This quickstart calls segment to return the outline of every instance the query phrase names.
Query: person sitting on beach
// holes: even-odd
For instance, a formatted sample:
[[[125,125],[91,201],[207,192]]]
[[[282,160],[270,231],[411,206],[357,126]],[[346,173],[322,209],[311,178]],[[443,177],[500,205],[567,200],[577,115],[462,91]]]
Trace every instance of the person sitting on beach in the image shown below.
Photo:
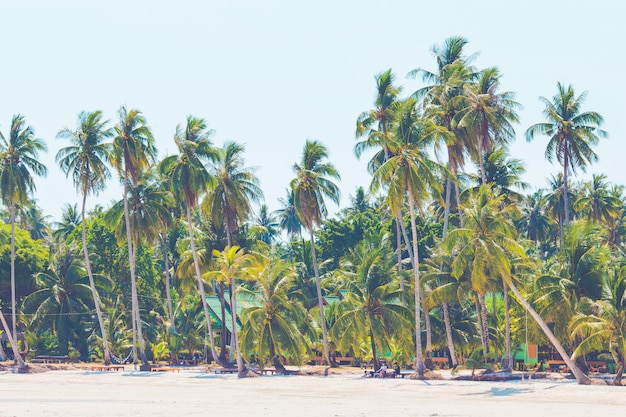
[[[379,369],[376,373],[375,376],[382,378],[384,378],[386,374],[387,368],[386,364],[383,363]]]
[[[396,376],[400,376],[401,372],[401,370],[399,364],[396,362],[394,365],[394,369]]]

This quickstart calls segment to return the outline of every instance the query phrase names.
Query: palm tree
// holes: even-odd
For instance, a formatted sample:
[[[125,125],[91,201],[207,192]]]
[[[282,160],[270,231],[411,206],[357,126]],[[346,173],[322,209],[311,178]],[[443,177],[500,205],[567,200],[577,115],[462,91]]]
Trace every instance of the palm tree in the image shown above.
[[[337,307],[337,317],[330,331],[331,335],[338,349],[343,352],[351,350],[356,352],[361,341],[369,341],[375,370],[380,368],[378,351],[388,349],[390,340],[395,340],[401,344],[406,344],[407,336],[406,328],[411,326],[411,309],[407,307],[403,292],[397,285],[391,248],[387,236],[366,238],[346,256],[339,275],[345,281],[344,287],[347,291],[345,298]]]
[[[250,277],[252,281],[251,288],[241,287],[239,292],[250,301],[249,306],[242,311],[241,345],[248,354],[254,353],[262,365],[267,359],[271,360],[278,371],[285,373],[284,365],[279,359],[286,356],[292,364],[302,364],[308,349],[305,336],[313,331],[306,325],[309,323],[307,310],[294,294],[296,290],[295,279],[296,272],[292,265],[283,260],[268,256],[257,260],[258,265],[251,269],[255,271]]]
[[[464,84],[463,89],[463,95],[459,97],[461,103],[458,112],[455,116],[458,120],[458,126],[469,130],[477,135],[476,146],[481,175],[483,184],[487,183],[487,179],[484,164],[484,154],[491,151],[495,144],[502,146],[506,144],[516,136],[512,124],[520,121],[516,110],[522,106],[515,101],[515,94],[511,92],[499,92],[501,74],[495,66],[482,71],[476,83]]]
[[[237,321],[238,313],[236,299],[236,279],[242,279],[246,277],[246,268],[251,261],[251,256],[245,253],[243,249],[235,245],[225,248],[223,251],[213,250],[213,258],[215,270],[210,272],[210,276],[222,282],[228,282],[230,290],[230,301],[232,325],[232,331],[231,348],[235,347],[238,372],[238,377],[242,378],[247,376],[248,370],[244,365],[238,338]]]
[[[584,172],[587,164],[597,161],[598,157],[591,147],[597,144],[600,138],[608,137],[607,133],[599,127],[603,124],[603,118],[599,113],[590,111],[581,113],[582,104],[588,93],[584,92],[577,97],[572,86],[565,87],[559,82],[557,86],[558,91],[551,101],[543,97],[539,97],[545,106],[543,113],[548,122],[534,124],[525,133],[527,141],[531,141],[539,135],[547,135],[549,139],[545,154],[546,159],[552,163],[554,156],[563,168],[563,194],[565,201],[564,223],[569,224],[570,218],[568,195],[568,181],[570,172],[575,175],[578,167]]]
[[[131,281],[131,293],[133,308],[133,322],[136,327],[139,341],[140,354],[143,366],[149,366],[145,351],[145,346],[141,324],[135,273],[135,250],[132,243],[132,230],[130,224],[128,201],[128,195],[131,182],[137,184],[141,175],[156,157],[157,152],[151,131],[142,113],[135,109],[128,110],[123,105],[118,112],[119,120],[115,128],[111,161],[122,178],[124,189],[123,194],[124,210]]]
[[[294,203],[295,196],[293,189],[287,189],[287,199],[279,198],[279,203],[281,204],[281,208],[276,211],[280,228],[285,231],[291,236],[300,236],[303,227],[302,223],[298,217]]]
[[[258,181],[253,169],[244,167],[243,153],[246,148],[234,142],[228,142],[218,152],[215,168],[216,185],[212,191],[205,200],[203,206],[211,216],[215,224],[225,224],[227,239],[227,249],[231,249],[233,245],[233,234],[237,229],[240,223],[246,220],[252,212],[251,203],[259,201],[262,197],[262,192],[258,185]],[[244,366],[238,342],[237,328],[233,324],[233,338],[237,354],[237,361],[240,378],[248,373]],[[234,316],[236,316],[235,277],[228,279],[230,288],[231,306]]]
[[[310,236],[313,265],[316,284],[318,304],[320,311],[320,324],[322,331],[324,358],[327,364],[331,366],[326,323],[316,251],[315,246],[314,228],[320,226],[323,219],[327,213],[324,197],[328,197],[334,202],[338,204],[340,197],[340,191],[332,179],[340,179],[340,175],[332,163],[326,161],[328,154],[326,149],[320,142],[307,140],[303,150],[301,162],[294,164],[293,169],[296,176],[291,182],[290,186],[294,194],[294,206],[299,219],[308,231]]]
[[[0,196],[4,204],[9,207],[11,228],[11,295],[12,317],[12,334],[17,335],[16,323],[17,311],[15,288],[15,226],[16,206],[25,203],[36,188],[34,182],[33,175],[46,176],[47,169],[38,159],[39,152],[47,150],[45,143],[40,139],[36,138],[33,128],[25,125],[25,118],[21,115],[15,115],[12,119],[8,141],[0,131]]]
[[[621,380],[626,362],[626,268],[623,264],[612,269],[603,281],[603,299],[595,301],[587,298],[584,301],[580,311],[573,318],[569,326],[573,338],[578,337],[582,338],[581,342],[573,352],[573,358],[588,352],[607,350],[611,353],[618,367],[614,381],[614,385],[621,385]]]
[[[26,372],[28,369],[28,367],[24,361],[24,360],[20,353],[16,339],[12,336],[16,333],[12,333],[7,323],[4,315],[0,309],[0,321],[10,343],[13,353],[15,359],[18,363],[18,372]]]
[[[112,137],[113,133],[112,129],[107,127],[108,122],[102,119],[101,111],[79,113],[76,129],[72,131],[68,127],[58,132],[57,138],[70,140],[72,144],[57,151],[56,160],[67,177],[71,175],[75,187],[82,195],[82,202],[80,219],[82,242],[85,264],[88,275],[103,343],[103,362],[108,365],[112,359],[106,335],[100,304],[100,300],[95,285],[88,252],[86,236],[85,215],[87,195],[91,193],[97,195],[105,186],[106,180],[110,178],[110,171],[105,162],[110,158],[111,144],[104,141]]]
[[[66,203],[61,213],[61,220],[52,224],[56,228],[52,233],[53,237],[63,240],[67,239],[72,232],[80,225],[81,221],[81,215],[78,210],[76,204],[72,204]]]
[[[40,289],[26,296],[23,303],[26,312],[33,314],[31,325],[52,329],[58,338],[60,353],[67,354],[70,340],[86,340],[86,331],[84,323],[88,320],[92,310],[89,305],[93,295],[85,266],[81,260],[75,256],[74,252],[62,247],[57,256],[52,262],[47,271],[39,273],[35,276]],[[91,278],[96,289],[111,291],[111,282],[102,276],[94,274]],[[86,361],[87,350],[86,344],[80,357]]]
[[[276,213],[270,213],[266,204],[261,204],[258,215],[255,219],[256,226],[258,226],[259,230],[259,237],[258,239],[271,246],[276,240],[277,236],[279,233],[279,225]]]
[[[192,209],[196,206],[200,197],[215,186],[217,182],[215,177],[210,174],[205,164],[217,159],[217,152],[210,139],[213,131],[208,129],[204,119],[188,116],[185,127],[178,125],[174,139],[179,151],[179,155],[168,156],[162,160],[159,166],[159,171],[161,175],[168,178],[170,182],[171,190],[179,201],[184,205],[191,249],[198,288],[205,316],[213,359],[219,362],[213,337],[212,324],[208,306],[193,233]]]
[[[421,378],[423,377],[425,369],[422,357],[421,328],[420,320],[421,298],[419,267],[419,258],[416,222],[416,211],[421,205],[431,190],[439,187],[439,182],[436,173],[441,171],[441,167],[429,158],[426,148],[433,140],[431,125],[428,120],[424,120],[417,112],[414,99],[410,99],[402,103],[396,114],[392,127],[395,140],[390,143],[391,156],[374,174],[370,188],[374,193],[383,188],[387,190],[387,201],[393,211],[397,213],[408,195],[408,200],[411,225],[412,241],[415,300],[416,348],[416,370]]]
[[[604,221],[608,224],[612,224],[615,220],[619,218],[623,209],[623,203],[620,198],[614,195],[606,182],[606,175],[600,174],[601,175],[594,174],[591,181],[583,182],[583,195],[574,202],[574,207],[580,212],[586,213],[589,220],[596,222]]]
[[[376,169],[390,158],[389,143],[389,126],[394,118],[394,112],[397,105],[398,97],[403,89],[394,85],[395,76],[390,69],[375,76],[377,92],[374,104],[376,108],[359,114],[356,125],[356,139],[366,137],[354,146],[355,155],[359,158],[366,151],[373,148],[380,148],[367,165],[370,173],[374,173]],[[398,270],[402,271],[402,229],[403,223],[401,211],[395,211],[397,259]],[[402,273],[399,274],[401,287],[403,287]]]

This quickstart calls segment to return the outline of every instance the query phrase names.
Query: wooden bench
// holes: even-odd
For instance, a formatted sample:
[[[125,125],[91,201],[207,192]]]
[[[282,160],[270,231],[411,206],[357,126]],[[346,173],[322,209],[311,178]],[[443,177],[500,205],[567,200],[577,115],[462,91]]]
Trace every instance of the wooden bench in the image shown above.
[[[551,372],[561,372],[565,373],[570,371],[565,362],[566,361],[560,360],[548,360],[548,371]]]
[[[223,367],[216,370],[215,371],[216,374],[221,374],[230,373],[228,374],[236,373],[238,372],[238,368],[227,368]]]
[[[94,370],[99,371],[122,371],[126,368],[124,366],[118,365],[110,365],[108,366],[98,366],[94,367]]]
[[[591,372],[597,372],[595,373],[602,372],[607,372],[608,368],[608,363],[605,361],[587,361],[587,364]]]
[[[448,365],[449,363],[449,358],[447,357],[432,357],[431,359],[433,363],[434,364],[435,364],[440,368],[442,368]]]
[[[180,368],[170,367],[153,367],[152,369],[151,367],[151,372],[180,372]]]
[[[60,356],[42,355],[38,355],[33,358],[30,362],[33,363],[66,363],[75,362],[74,360],[70,359],[70,357],[66,355]]]

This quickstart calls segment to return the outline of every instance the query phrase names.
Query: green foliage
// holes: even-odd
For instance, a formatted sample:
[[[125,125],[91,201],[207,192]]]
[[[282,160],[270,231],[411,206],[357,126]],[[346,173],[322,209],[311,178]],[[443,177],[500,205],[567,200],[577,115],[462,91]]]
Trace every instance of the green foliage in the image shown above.
[[[19,300],[32,292],[37,288],[34,279],[34,275],[45,270],[49,255],[48,250],[41,240],[33,240],[28,232],[21,229],[16,226],[15,230],[16,254],[15,263],[16,285],[16,298]],[[10,283],[11,248],[10,243],[11,229],[10,225],[2,224],[0,228],[0,300],[8,304],[11,300]]]

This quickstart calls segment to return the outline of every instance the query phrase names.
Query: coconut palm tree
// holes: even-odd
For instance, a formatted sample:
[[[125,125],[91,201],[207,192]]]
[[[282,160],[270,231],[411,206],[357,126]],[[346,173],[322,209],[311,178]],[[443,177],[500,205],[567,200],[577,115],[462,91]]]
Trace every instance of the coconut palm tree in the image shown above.
[[[580,308],[580,311],[574,316],[569,326],[573,338],[580,337],[582,341],[574,351],[572,357],[575,358],[588,352],[606,350],[610,351],[617,365],[616,375],[613,381],[615,385],[621,385],[621,380],[626,362],[626,269],[625,265],[619,265],[607,273],[603,282],[603,299],[594,301],[586,297]]]
[[[171,190],[177,199],[184,207],[188,227],[189,239],[198,288],[203,308],[208,331],[208,335],[213,359],[219,362],[213,337],[212,324],[207,302],[194,236],[192,214],[192,209],[196,207],[201,196],[216,186],[217,180],[208,170],[206,164],[217,160],[218,152],[210,139],[213,131],[208,129],[204,119],[188,116],[184,127],[178,124],[174,138],[180,154],[166,157],[160,162],[159,171],[162,176],[168,178],[170,182]]]
[[[17,336],[16,325],[17,309],[15,289],[15,228],[16,206],[25,203],[30,195],[35,191],[34,175],[39,176],[45,176],[47,172],[46,167],[38,159],[39,152],[48,150],[45,144],[41,139],[36,138],[33,128],[26,125],[25,118],[21,115],[15,115],[12,119],[8,140],[0,131],[0,196],[4,204],[9,208],[11,228],[11,284],[12,334]]]
[[[286,371],[280,358],[285,357],[293,364],[302,364],[309,349],[306,342],[307,336],[313,334],[313,329],[306,325],[310,323],[307,310],[294,293],[297,289],[295,280],[296,272],[292,264],[269,255],[260,257],[252,269],[253,273],[249,276],[252,280],[250,288],[242,286],[238,291],[249,300],[249,306],[243,309],[241,316],[243,322],[240,339],[243,349],[249,354],[254,353],[262,365],[269,359],[279,372],[285,373]]]
[[[595,162],[598,158],[592,147],[598,143],[600,138],[608,137],[608,133],[599,128],[603,122],[603,118],[599,113],[591,111],[583,112],[581,108],[588,92],[584,92],[577,96],[572,86],[565,87],[562,83],[557,83],[557,94],[550,100],[540,97],[545,107],[543,113],[547,121],[530,126],[525,134],[527,141],[531,141],[540,135],[548,136],[549,140],[545,154],[546,159],[551,162],[555,158],[563,166],[563,193],[565,209],[563,222],[567,225],[570,221],[570,216],[568,196],[568,181],[570,172],[575,175],[579,167],[584,173],[587,164]]]
[[[430,121],[423,119],[417,112],[414,99],[409,99],[402,103],[397,111],[396,116],[392,125],[394,141],[390,143],[391,156],[374,174],[370,188],[374,193],[382,189],[386,190],[388,203],[394,212],[398,211],[408,196],[408,201],[412,235],[413,269],[414,276],[416,339],[416,370],[421,378],[423,377],[425,369],[422,357],[421,328],[420,320],[421,296],[416,220],[416,212],[426,199],[431,190],[439,188],[439,180],[435,174],[442,171],[441,167],[431,160],[426,150],[428,145],[432,144],[433,136]]]
[[[276,242],[277,237],[279,234],[279,225],[276,213],[270,213],[266,204],[261,204],[258,215],[255,219],[255,224],[259,229],[259,235],[258,239],[267,244],[271,245]]]
[[[260,201],[263,195],[253,169],[244,166],[243,153],[245,149],[242,145],[232,142],[228,142],[219,150],[215,164],[215,174],[216,184],[203,203],[203,209],[209,213],[215,224],[225,224],[227,240],[227,249],[231,249],[233,245],[233,234],[242,222],[246,221],[252,212],[251,203]],[[244,366],[238,341],[237,327],[233,325],[233,338],[236,349],[239,377],[247,376],[247,371]],[[227,279],[230,288],[231,306],[234,316],[237,316],[234,277]]]
[[[53,237],[59,239],[63,240],[67,239],[72,232],[80,225],[81,221],[81,216],[77,208],[77,204],[73,204],[66,203],[62,210],[61,215],[61,221],[53,223],[54,230],[52,233]]]
[[[336,309],[337,317],[330,331],[331,336],[339,351],[358,351],[359,344],[363,341],[369,341],[375,370],[380,368],[378,354],[380,350],[388,349],[390,340],[395,340],[398,344],[410,345],[410,339],[405,329],[411,326],[412,313],[404,298],[404,292],[398,288],[391,248],[387,236],[365,238],[344,258],[338,278],[344,281],[343,287],[348,293]]]
[[[455,116],[458,126],[474,133],[477,137],[475,142],[482,180],[483,184],[488,183],[484,164],[484,154],[491,151],[494,145],[504,146],[516,137],[513,124],[519,122],[519,117],[516,110],[521,108],[520,104],[515,101],[515,94],[507,91],[499,92],[501,74],[496,67],[491,67],[480,72],[479,79],[474,83],[468,83],[463,86],[463,94],[458,96],[460,103],[458,112]]]
[[[232,326],[232,331],[231,348],[235,347],[238,372],[238,377],[242,378],[247,376],[248,371],[244,364],[238,337],[238,329],[237,319],[238,313],[236,299],[236,279],[243,279],[247,277],[246,270],[252,260],[251,255],[245,253],[243,249],[235,245],[227,247],[223,251],[213,250],[214,270],[209,273],[211,277],[223,282],[229,282],[230,294]]]
[[[303,227],[302,223],[298,217],[294,203],[295,196],[293,189],[287,189],[287,198],[279,198],[279,202],[282,207],[275,212],[278,218],[279,227],[292,237],[297,236],[301,236],[302,227]]]
[[[595,222],[603,222],[611,224],[620,217],[623,210],[623,204],[622,200],[613,194],[606,181],[607,177],[603,174],[594,174],[591,181],[583,182],[583,195],[574,202],[575,209],[581,213],[585,213],[588,219]]]
[[[85,322],[89,320],[92,310],[90,305],[93,297],[89,281],[93,280],[96,290],[110,291],[112,287],[110,280],[100,275],[94,275],[89,278],[83,261],[79,259],[71,249],[61,248],[57,256],[52,262],[47,271],[36,274],[36,279],[40,289],[26,296],[23,302],[24,310],[32,315],[31,325],[36,327],[51,328],[58,338],[60,353],[67,354],[70,340],[86,340]],[[86,360],[86,348],[81,353],[82,360]]]
[[[28,369],[28,367],[24,361],[24,360],[20,353],[16,340],[13,336],[14,333],[12,333],[9,327],[5,317],[0,309],[0,321],[6,334],[7,334],[8,339],[11,346],[14,357],[18,364],[18,372],[26,372]]]
[[[309,233],[311,244],[312,259],[316,284],[318,305],[320,310],[320,325],[322,332],[324,355],[324,361],[331,366],[325,314],[315,245],[314,228],[320,226],[323,219],[327,214],[326,204],[324,200],[325,196],[338,204],[340,197],[339,189],[332,179],[340,179],[340,176],[334,165],[326,161],[328,153],[325,147],[320,142],[307,140],[303,150],[301,162],[294,164],[293,169],[296,176],[291,182],[290,186],[294,193],[294,205],[298,217]]]
[[[65,174],[71,176],[75,187],[82,196],[82,202],[80,218],[82,243],[86,267],[94,302],[103,345],[103,362],[108,365],[112,359],[106,335],[100,304],[100,300],[95,285],[87,245],[85,219],[86,201],[89,194],[97,195],[106,186],[106,180],[111,177],[107,162],[110,158],[111,143],[105,141],[113,136],[112,128],[107,127],[108,121],[102,119],[101,111],[79,113],[77,125],[73,131],[68,128],[59,131],[56,138],[71,140],[71,145],[60,149],[56,156],[56,160]]]
[[[136,184],[144,171],[150,166],[156,157],[157,152],[151,130],[141,112],[135,109],[128,110],[123,105],[118,112],[118,123],[115,128],[111,161],[122,179],[124,190],[123,189],[124,212],[131,281],[131,294],[133,309],[133,322],[138,334],[140,354],[143,366],[149,366],[145,351],[145,347],[140,316],[135,273],[135,250],[133,246],[132,231],[129,214],[128,199],[129,188],[131,183]]]

